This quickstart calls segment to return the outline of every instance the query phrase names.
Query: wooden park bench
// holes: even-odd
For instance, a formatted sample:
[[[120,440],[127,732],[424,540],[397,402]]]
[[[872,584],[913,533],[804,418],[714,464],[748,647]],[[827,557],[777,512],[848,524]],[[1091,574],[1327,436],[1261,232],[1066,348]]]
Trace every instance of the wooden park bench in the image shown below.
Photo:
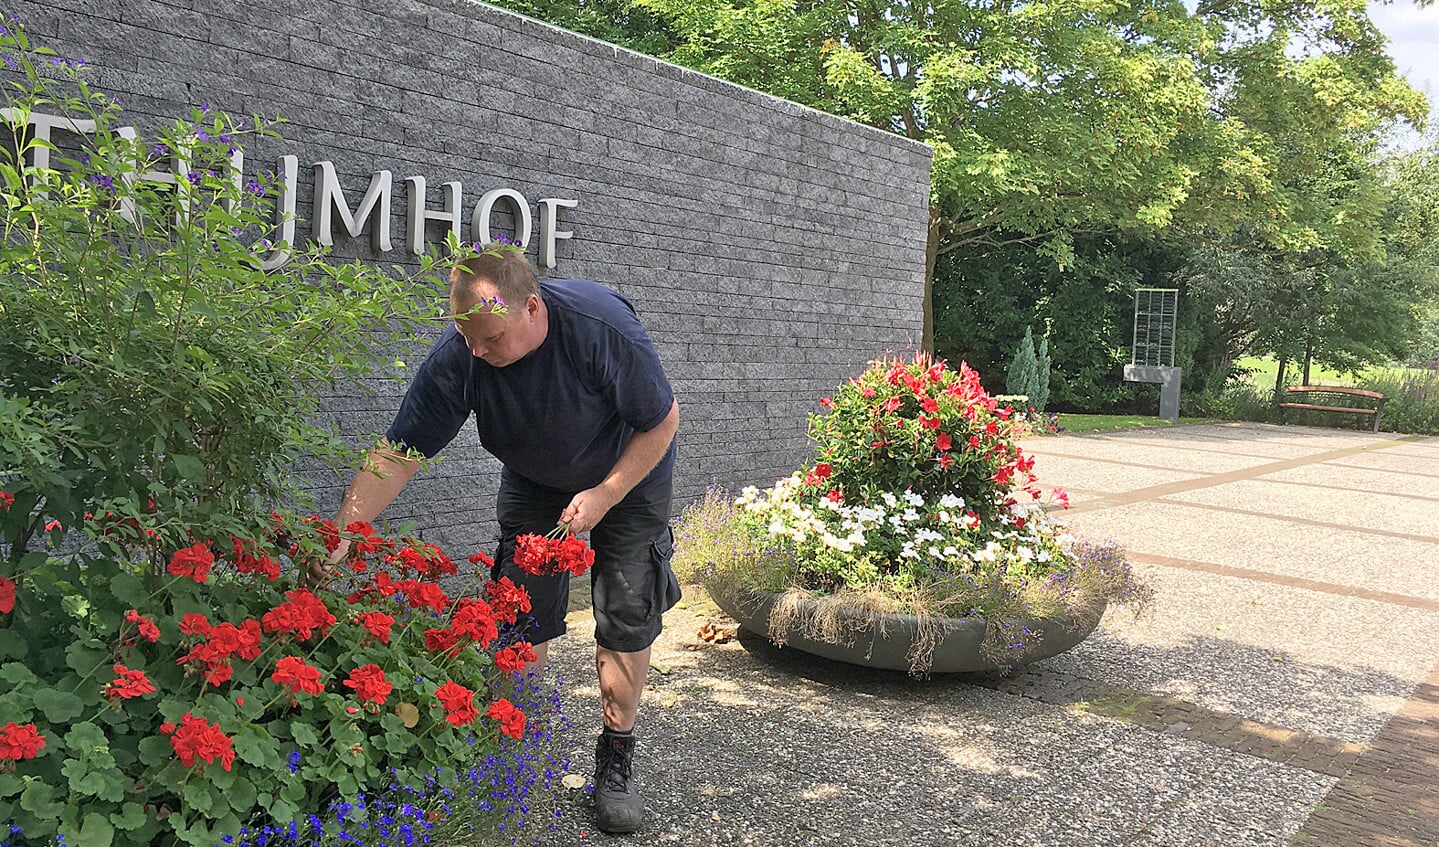
[[[1378,432],[1384,403],[1386,398],[1384,394],[1372,391],[1340,386],[1305,385],[1287,387],[1286,397],[1305,399],[1311,402],[1285,402],[1278,404],[1281,411],[1281,423],[1284,422],[1284,410],[1301,410],[1374,416],[1373,431]]]

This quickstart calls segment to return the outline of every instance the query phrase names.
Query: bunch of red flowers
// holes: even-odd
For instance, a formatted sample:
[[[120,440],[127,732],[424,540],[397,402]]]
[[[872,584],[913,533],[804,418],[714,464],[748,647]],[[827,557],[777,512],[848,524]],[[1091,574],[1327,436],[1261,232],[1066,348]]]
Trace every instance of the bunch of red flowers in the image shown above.
[[[446,713],[446,720],[454,726],[463,726],[473,723],[480,714],[473,704],[473,691],[450,680],[436,689],[435,696]]]
[[[181,635],[201,637],[187,653],[177,660],[177,665],[203,661],[207,684],[218,685],[231,679],[233,674],[232,657],[251,662],[260,656],[262,636],[260,622],[253,619],[247,619],[239,626],[226,622],[213,626],[205,615],[198,613],[188,613],[181,618]]]
[[[189,768],[194,766],[197,758],[209,764],[219,759],[224,770],[229,771],[235,758],[232,739],[223,733],[218,723],[212,724],[202,718],[187,712],[182,718],[179,728],[169,722],[161,725],[161,732],[171,734],[171,744],[182,765]]]
[[[595,554],[584,540],[567,532],[567,527],[561,525],[549,534],[541,536],[533,533],[520,535],[516,540],[515,565],[530,574],[544,576],[566,573],[577,576],[586,572],[594,564]]]
[[[265,631],[293,634],[300,641],[308,640],[316,629],[322,634],[336,623],[336,618],[329,611],[321,599],[305,589],[297,589],[287,592],[288,601],[277,606],[262,616]]]
[[[526,722],[525,714],[511,703],[508,699],[502,698],[492,704],[485,713],[487,717],[497,720],[501,723],[501,732],[514,738],[518,739],[522,737]]]
[[[34,758],[46,744],[45,736],[39,734],[34,723],[19,725],[12,721],[0,728],[0,772],[13,771],[16,762]]]
[[[142,696],[156,691],[154,684],[150,681],[143,670],[127,668],[124,664],[113,664],[113,670],[117,676],[105,687],[104,693],[112,702],[118,699],[130,699]]]

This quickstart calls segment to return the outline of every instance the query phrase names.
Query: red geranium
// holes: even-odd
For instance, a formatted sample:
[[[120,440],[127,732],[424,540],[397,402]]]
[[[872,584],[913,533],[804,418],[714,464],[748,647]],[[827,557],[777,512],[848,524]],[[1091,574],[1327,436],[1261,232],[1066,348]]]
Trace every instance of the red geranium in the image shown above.
[[[514,738],[518,739],[522,737],[524,731],[526,719],[525,714],[517,708],[507,699],[502,698],[493,703],[486,711],[486,716],[499,721],[501,725],[501,732]]]
[[[391,615],[376,611],[371,611],[360,614],[357,619],[359,623],[367,629],[371,635],[382,643],[389,643],[394,619]]]
[[[529,613],[532,607],[529,592],[522,586],[517,586],[507,577],[503,577],[499,580],[486,583],[485,594],[498,620],[510,624],[515,623],[519,613]]]
[[[0,576],[0,614],[7,614],[11,612],[15,606],[16,592],[16,587],[14,582],[8,578]]]
[[[320,630],[322,634],[336,623],[336,619],[329,611],[322,600],[306,589],[297,589],[287,593],[288,601],[265,613],[262,618],[265,631],[272,632],[290,633],[302,641],[310,638],[315,630]]]
[[[473,642],[478,642],[481,647],[486,647],[499,635],[494,613],[490,606],[482,600],[474,598],[462,598],[451,622],[451,627],[456,634]]]
[[[395,587],[400,591],[406,594],[409,604],[413,608],[426,607],[437,613],[441,613],[450,605],[450,598],[438,584],[411,579],[398,582]]]
[[[138,610],[131,609],[127,611],[125,618],[127,622],[136,624],[140,636],[153,644],[160,636],[160,631],[152,619],[139,613]]]
[[[305,693],[318,696],[324,690],[319,669],[309,665],[301,657],[289,656],[280,659],[276,664],[276,669],[270,679],[276,683],[289,686],[292,694]]]
[[[256,555],[249,550],[249,545],[241,539],[232,537],[233,545],[233,559],[237,571],[243,574],[258,573],[263,575],[271,582],[278,580],[281,573],[279,564],[274,561],[264,554]]]
[[[423,638],[426,648],[435,653],[444,653],[453,657],[459,654],[462,638],[460,634],[448,628],[430,628],[425,631]]]
[[[112,701],[119,699],[131,699],[157,691],[142,669],[130,669],[122,664],[116,664],[112,667],[117,676],[106,686],[104,694]]]
[[[14,495],[8,492],[0,491],[0,509],[8,511],[15,501]]]
[[[583,539],[573,535],[566,535],[562,538],[550,535],[524,534],[516,538],[515,564],[524,571],[536,575],[553,575],[566,572],[576,576],[583,574],[593,565],[595,555]],[[556,532],[563,532],[562,528],[557,528]]]
[[[229,771],[235,757],[232,740],[222,732],[218,723],[211,724],[202,718],[186,713],[171,738],[171,744],[184,767],[193,767],[197,758],[209,763],[220,760],[225,771]]]
[[[537,661],[537,656],[531,644],[527,642],[521,641],[495,652],[494,660],[497,667],[504,671],[512,673],[522,671],[527,664]]]
[[[192,546],[176,551],[173,555],[167,569],[170,575],[188,577],[201,584],[207,582],[209,571],[214,562],[214,555],[205,543],[198,542]]]
[[[480,716],[473,704],[473,691],[452,681],[448,681],[443,685],[438,687],[434,695],[446,712],[446,720],[456,726],[464,726],[472,723]]]
[[[39,734],[35,725],[31,723],[20,725],[10,722],[0,728],[0,761],[15,762],[34,758],[45,745],[45,736]]]
[[[377,664],[367,664],[352,670],[343,684],[355,690],[358,699],[362,702],[370,702],[378,706],[384,704],[393,687],[386,679],[383,671]]]

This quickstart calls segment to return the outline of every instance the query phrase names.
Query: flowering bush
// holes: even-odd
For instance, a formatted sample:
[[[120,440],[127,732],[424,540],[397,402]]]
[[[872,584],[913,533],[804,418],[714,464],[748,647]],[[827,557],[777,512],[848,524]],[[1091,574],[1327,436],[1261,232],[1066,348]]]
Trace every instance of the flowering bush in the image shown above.
[[[983,390],[978,375],[962,363],[958,371],[922,356],[909,361],[880,361],[820,402],[826,411],[810,416],[810,436],[816,443],[814,464],[764,490],[746,488],[737,499],[715,490],[685,512],[678,528],[677,566],[704,580],[711,591],[728,594],[747,589],[800,593],[834,605],[952,617],[980,616],[996,622],[1013,617],[1093,619],[1109,601],[1141,600],[1145,595],[1116,549],[1083,544],[1050,517],[1036,482],[1032,461],[1014,441],[1030,432],[1028,425]],[[1049,496],[1054,507],[1067,507],[1067,494],[1055,488]]]
[[[392,783],[418,784],[428,772],[474,763],[503,735],[523,737],[527,716],[506,698],[476,701],[534,653],[526,642],[502,642],[497,629],[529,609],[528,596],[507,580],[486,583],[482,596],[453,597],[438,584],[460,567],[433,546],[379,537],[363,523],[339,531],[322,520],[283,517],[249,539],[196,543],[163,556],[159,512],[138,526],[157,535],[141,544],[122,542],[104,521],[86,523],[91,551],[70,556],[29,553],[7,581],[17,587],[0,643],[9,661],[0,662],[0,712],[9,722],[0,729],[0,818],[12,821],[32,840],[61,831],[69,843],[214,843],[256,816],[283,822]],[[348,596],[296,582],[342,537],[353,539]],[[488,556],[476,554],[476,571],[488,574]]]
[[[0,146],[0,195],[6,210],[0,242],[0,820],[22,844],[113,845],[215,844],[250,825],[277,827],[384,797],[437,778],[481,784],[496,761],[515,763],[535,730],[549,731],[524,701],[490,694],[535,655],[527,643],[500,638],[499,629],[529,609],[525,592],[504,580],[470,593],[457,591],[460,565],[423,542],[271,511],[273,503],[305,503],[297,460],[353,467],[359,453],[318,421],[319,399],[334,384],[393,361],[392,344],[424,327],[435,287],[281,244],[269,205],[279,189],[276,175],[243,172],[244,144],[275,132],[259,118],[233,119],[205,105],[146,139],[120,123],[119,106],[88,86],[82,63],[33,46],[17,24],[0,25],[0,50],[13,74],[3,119],[14,146]],[[342,578],[324,587],[306,579],[347,537],[352,543]],[[36,112],[64,117],[47,139],[28,126]],[[436,258],[425,257],[420,274],[431,276]]]

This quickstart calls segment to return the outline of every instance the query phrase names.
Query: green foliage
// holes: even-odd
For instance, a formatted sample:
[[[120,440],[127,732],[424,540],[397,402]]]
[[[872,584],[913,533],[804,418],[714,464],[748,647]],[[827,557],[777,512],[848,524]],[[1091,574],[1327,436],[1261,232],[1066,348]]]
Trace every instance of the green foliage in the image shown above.
[[[1047,408],[1050,391],[1050,378],[1052,367],[1051,359],[1049,353],[1049,342],[1047,336],[1040,340],[1036,353],[1036,364],[1037,378],[1034,392],[1030,397],[1031,401],[1030,406],[1038,412],[1044,412]]]
[[[1039,374],[1036,352],[1030,327],[1026,326],[1024,335],[1011,358],[1006,374],[1006,393],[1013,395],[1020,395],[1029,400],[1038,393]]]
[[[431,298],[417,281],[308,253],[267,271],[274,233],[267,211],[276,188],[264,177],[243,178],[233,167],[245,143],[274,135],[272,124],[199,109],[142,139],[121,128],[120,109],[89,86],[77,65],[36,46],[7,21],[0,47],[22,80],[9,89],[0,156],[0,605],[0,732],[39,733],[45,745],[0,759],[0,822],[13,821],[32,843],[59,833],[74,846],[213,844],[252,817],[284,822],[344,798],[485,757],[496,750],[494,724],[449,721],[434,697],[436,685],[454,677],[483,690],[500,676],[490,653],[498,647],[480,625],[505,616],[498,606],[450,601],[434,580],[456,566],[434,548],[371,537],[368,526],[349,529],[369,549],[334,587],[301,587],[340,536],[323,521],[298,521],[271,508],[304,499],[295,465],[305,459],[350,465],[355,452],[315,421],[320,396],[333,384],[373,369],[379,345],[421,327]],[[353,670],[373,663],[394,688],[380,701],[344,684]],[[275,679],[278,661],[298,657],[319,674],[312,694]],[[85,132],[59,131],[48,142],[27,128],[32,112],[64,115]],[[389,613],[396,623],[386,640],[355,617],[368,611]],[[169,169],[175,157],[189,167],[170,185],[138,175]],[[318,615],[310,637],[291,626],[296,616]],[[445,644],[463,626],[482,637]],[[200,731],[203,718],[203,751],[184,741]],[[310,612],[280,609],[308,597]],[[357,589],[351,605],[338,588]]]
[[[1357,387],[1382,393],[1386,396],[1381,425],[1383,429],[1396,432],[1439,435],[1439,369],[1381,369],[1367,374],[1357,382]]]

